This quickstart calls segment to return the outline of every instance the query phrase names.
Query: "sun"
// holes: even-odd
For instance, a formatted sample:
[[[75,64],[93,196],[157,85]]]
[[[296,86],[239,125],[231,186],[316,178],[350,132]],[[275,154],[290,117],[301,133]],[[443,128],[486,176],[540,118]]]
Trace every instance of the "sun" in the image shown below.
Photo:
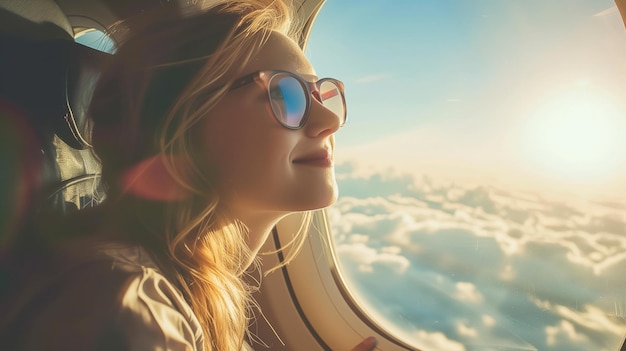
[[[523,156],[535,168],[537,173],[570,181],[594,182],[610,175],[618,170],[624,161],[626,150],[626,144],[620,136],[624,132],[626,113],[617,102],[602,94],[582,89],[562,93],[545,100],[532,111],[521,133]]]

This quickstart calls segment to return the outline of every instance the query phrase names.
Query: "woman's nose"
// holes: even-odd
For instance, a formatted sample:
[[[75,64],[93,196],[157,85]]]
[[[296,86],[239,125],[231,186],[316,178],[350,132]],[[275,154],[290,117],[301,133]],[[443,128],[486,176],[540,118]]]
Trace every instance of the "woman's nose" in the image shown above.
[[[306,129],[306,133],[312,137],[324,136],[333,134],[341,127],[341,118],[334,112],[325,107],[319,100],[319,94],[316,95],[315,91],[311,100],[310,113],[308,120],[304,127]]]

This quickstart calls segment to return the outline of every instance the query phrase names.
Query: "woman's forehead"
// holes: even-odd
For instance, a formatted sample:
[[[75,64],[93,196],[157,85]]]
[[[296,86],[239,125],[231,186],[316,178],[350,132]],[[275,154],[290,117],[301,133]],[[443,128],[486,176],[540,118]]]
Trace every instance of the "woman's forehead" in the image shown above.
[[[248,64],[245,69],[245,73],[249,73],[261,70],[284,70],[296,73],[306,78],[311,78],[315,79],[315,72],[312,66],[298,45],[290,38],[278,32],[273,32],[259,52]]]

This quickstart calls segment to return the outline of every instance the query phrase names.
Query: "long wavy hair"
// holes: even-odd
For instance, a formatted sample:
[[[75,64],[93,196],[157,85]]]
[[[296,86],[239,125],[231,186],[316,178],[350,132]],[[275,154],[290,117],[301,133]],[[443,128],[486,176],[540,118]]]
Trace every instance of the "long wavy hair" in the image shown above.
[[[161,10],[124,23],[125,37],[96,88],[90,113],[93,119],[92,145],[102,164],[102,180],[107,192],[105,203],[123,203],[132,210],[126,217],[126,239],[134,240],[150,250],[166,273],[180,288],[201,323],[205,337],[206,350],[241,350],[246,332],[251,304],[250,287],[242,280],[252,253],[246,243],[247,228],[229,214],[221,204],[213,173],[198,148],[199,138],[194,128],[228,92],[229,86],[246,65],[259,51],[274,30],[294,38],[292,18],[289,7],[277,0],[224,1],[193,14]],[[165,201],[152,201],[125,194],[124,174],[135,165],[155,155],[161,159],[169,176],[190,195],[181,200]]]

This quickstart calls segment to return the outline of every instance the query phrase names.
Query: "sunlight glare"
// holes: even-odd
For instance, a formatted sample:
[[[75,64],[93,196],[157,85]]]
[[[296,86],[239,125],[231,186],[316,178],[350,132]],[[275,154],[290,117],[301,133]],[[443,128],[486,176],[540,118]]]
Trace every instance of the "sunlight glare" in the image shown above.
[[[546,101],[535,109],[522,135],[525,157],[549,176],[565,177],[569,180],[581,180],[592,181],[611,175],[620,165],[622,154],[626,148],[626,144],[617,137],[621,131],[620,111],[617,103],[600,94],[581,89],[574,92],[564,93]],[[588,86],[586,81],[582,86]]]

